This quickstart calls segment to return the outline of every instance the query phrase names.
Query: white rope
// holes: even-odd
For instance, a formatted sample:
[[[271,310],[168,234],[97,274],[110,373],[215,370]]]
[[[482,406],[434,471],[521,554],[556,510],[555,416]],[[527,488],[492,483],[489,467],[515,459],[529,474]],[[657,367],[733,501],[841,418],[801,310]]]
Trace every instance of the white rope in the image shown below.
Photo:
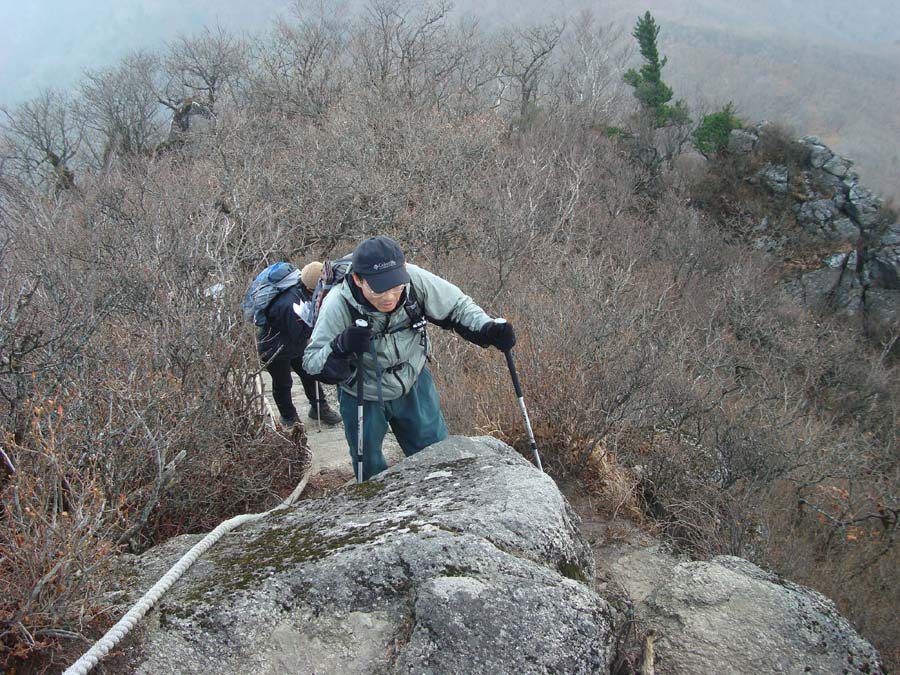
[[[245,523],[257,521],[273,512],[290,506],[304,490],[309,478],[310,471],[308,468],[303,477],[292,493],[279,505],[265,512],[239,515],[223,522],[190,549],[162,578],[154,584],[136,604],[97,642],[70,667],[64,671],[63,675],[86,675],[141,619],[147,612],[196,560],[228,532]]]

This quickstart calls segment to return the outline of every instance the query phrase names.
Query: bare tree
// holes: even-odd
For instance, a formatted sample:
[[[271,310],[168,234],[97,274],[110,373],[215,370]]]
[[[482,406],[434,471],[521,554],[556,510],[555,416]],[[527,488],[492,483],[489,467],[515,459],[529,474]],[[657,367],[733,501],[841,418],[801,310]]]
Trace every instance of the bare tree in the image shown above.
[[[398,95],[408,102],[425,101],[431,104],[435,94],[448,80],[462,58],[462,54],[456,50],[446,20],[452,5],[444,0],[419,6],[409,0],[372,0],[366,9],[365,15],[354,31],[352,46],[354,70],[359,73],[364,85],[386,96]]]
[[[72,104],[65,95],[48,90],[11,111],[0,108],[5,120],[0,126],[4,132],[8,148],[7,157],[14,173],[25,178],[33,185],[49,186],[58,191],[75,187],[74,174],[69,165],[78,151],[81,140],[81,123],[72,112]]]
[[[160,101],[176,113],[188,99],[204,105],[214,111],[223,95],[230,93],[234,102],[234,89],[247,69],[248,48],[244,41],[218,27],[213,30],[206,28],[200,34],[179,37],[171,44],[163,61],[163,69],[167,80],[160,93]]]
[[[340,97],[347,78],[343,68],[342,55],[345,47],[347,26],[340,6],[332,6],[324,0],[308,4],[298,0],[293,5],[293,20],[277,20],[269,40],[256,44],[255,61],[258,69],[251,86],[254,101],[264,109],[277,110],[289,115],[295,114],[317,116],[321,114]]]
[[[36,377],[59,385],[63,380],[63,374],[106,316],[114,295],[101,299],[92,295],[96,289],[81,276],[82,287],[75,288],[65,276],[75,273],[73,266],[65,264],[56,256],[40,248],[45,245],[52,250],[54,230],[44,209],[25,209],[13,208],[9,232],[0,233],[0,368],[0,412],[5,419],[3,426],[10,431],[16,442],[20,442],[29,422],[28,400],[33,400]],[[24,213],[31,217],[24,221]]]
[[[463,117],[490,109],[492,101],[491,92],[496,80],[497,68],[489,51],[486,47],[487,42],[475,19],[464,19],[456,25],[450,37],[453,44],[451,48],[459,56],[450,77],[443,87],[444,96],[440,98],[440,107],[451,111]]]
[[[553,22],[545,25],[537,25],[526,28],[505,31],[500,37],[498,60],[498,78],[501,88],[498,98],[498,104],[512,102],[515,106],[520,125],[528,118],[539,98],[540,88],[546,75],[546,68],[564,30],[564,24]],[[507,92],[508,84],[512,85]]]
[[[88,71],[82,84],[81,91],[84,103],[82,110],[84,127],[89,132],[89,144],[95,164],[106,167],[113,157],[134,155],[149,151],[159,139],[161,126],[158,102],[152,79],[158,68],[158,59],[148,52],[134,52],[126,57],[117,67],[99,71]]]
[[[626,89],[622,76],[633,49],[630,44],[624,41],[622,30],[613,24],[599,24],[591,11],[583,10],[574,21],[571,37],[560,43],[560,57],[553,91],[559,98],[562,105],[590,122],[608,120],[621,112],[622,102]]]

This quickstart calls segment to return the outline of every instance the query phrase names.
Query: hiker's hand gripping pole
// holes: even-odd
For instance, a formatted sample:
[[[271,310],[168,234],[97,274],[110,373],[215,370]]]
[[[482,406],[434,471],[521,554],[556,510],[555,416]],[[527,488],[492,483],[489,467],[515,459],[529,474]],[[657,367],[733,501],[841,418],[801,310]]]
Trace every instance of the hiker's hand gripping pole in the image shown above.
[[[364,462],[363,443],[364,421],[364,402],[363,353],[357,354],[357,375],[356,379],[357,393],[357,482],[362,483],[364,479]],[[356,319],[355,326],[362,328],[368,328],[368,323],[362,319]]]
[[[511,349],[503,352],[505,356],[507,364],[521,411],[523,415],[529,440],[533,453],[536,465],[539,470],[543,471],[542,464],[530,421],[525,404],[522,390],[513,358]],[[507,321],[502,318],[496,318],[495,323],[504,323]]]

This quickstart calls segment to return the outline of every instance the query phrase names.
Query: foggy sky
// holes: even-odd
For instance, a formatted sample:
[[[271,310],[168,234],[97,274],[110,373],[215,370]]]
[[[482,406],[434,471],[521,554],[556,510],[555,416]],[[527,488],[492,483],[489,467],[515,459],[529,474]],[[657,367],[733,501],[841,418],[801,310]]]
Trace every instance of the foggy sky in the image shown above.
[[[100,68],[111,64],[136,47],[158,50],[180,34],[187,35],[217,23],[232,32],[262,32],[277,14],[288,12],[292,0],[66,0],[0,0],[0,105],[10,105],[34,96],[41,87],[72,89],[85,68]],[[570,16],[580,8],[589,8],[602,20],[613,20],[632,26],[635,18],[649,9],[660,23],[669,22],[763,36],[791,35],[814,42],[826,41],[874,47],[900,44],[900,4],[894,0],[867,0],[849,7],[845,0],[751,0],[737,3],[733,0],[556,0],[456,0],[454,14],[479,16],[486,25],[545,20],[555,16]],[[353,0],[350,5],[360,5],[363,0]]]

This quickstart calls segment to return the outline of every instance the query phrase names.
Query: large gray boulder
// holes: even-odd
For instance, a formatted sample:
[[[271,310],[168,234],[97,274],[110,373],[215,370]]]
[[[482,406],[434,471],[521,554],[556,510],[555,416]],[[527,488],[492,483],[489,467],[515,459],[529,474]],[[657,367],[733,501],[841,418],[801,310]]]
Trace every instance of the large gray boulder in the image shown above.
[[[809,186],[814,198],[818,197],[831,199],[839,210],[843,209],[847,200],[847,195],[849,188],[842,179],[828,172],[821,169],[813,169],[801,173],[804,179],[804,183]]]
[[[821,167],[827,172],[839,178],[846,176],[852,165],[852,161],[842,157],[835,155]]]
[[[656,630],[656,675],[683,675],[687,673],[729,675],[756,673],[876,675],[884,671],[876,650],[858,635],[827,598],[812,590],[786,581],[740,558],[721,555],[709,561],[678,564],[673,568],[670,579],[647,598],[641,610],[644,620]]]
[[[831,240],[836,241],[842,241],[854,243],[858,241],[861,235],[861,230],[850,218],[838,218],[831,223],[830,227],[826,232],[826,237]]]
[[[145,675],[327,673],[353,674],[608,673],[611,656],[611,622],[609,606],[593,591],[594,565],[591,551],[576,530],[577,518],[550,478],[536,470],[509,447],[492,439],[451,438],[406,460],[362,485],[351,484],[327,497],[301,501],[298,506],[230,533],[198,562],[150,614],[139,648],[143,655],[135,672]],[[175,554],[170,545],[164,555],[167,563]]]
[[[845,208],[850,216],[852,217],[864,227],[871,227],[876,223],[879,210],[883,205],[883,200],[868,189],[858,184],[849,189],[848,198],[848,203]]]
[[[869,285],[875,287],[896,290],[900,290],[900,224],[891,224],[875,237],[875,242],[868,250],[865,262],[866,280]]]
[[[816,143],[810,143],[810,165],[815,168],[823,168],[827,163],[833,159],[834,155],[826,146]]]
[[[826,266],[804,274],[797,279],[785,284],[785,288],[799,303],[818,311],[824,311],[832,307],[834,297],[844,275],[842,269]]]
[[[826,258],[824,267],[804,274],[797,280],[791,283],[785,284],[785,288],[796,299],[803,304],[818,311],[832,310],[841,312],[847,315],[855,315],[863,309],[863,300],[864,290],[857,272],[857,256],[855,251],[848,253],[840,253]]]

